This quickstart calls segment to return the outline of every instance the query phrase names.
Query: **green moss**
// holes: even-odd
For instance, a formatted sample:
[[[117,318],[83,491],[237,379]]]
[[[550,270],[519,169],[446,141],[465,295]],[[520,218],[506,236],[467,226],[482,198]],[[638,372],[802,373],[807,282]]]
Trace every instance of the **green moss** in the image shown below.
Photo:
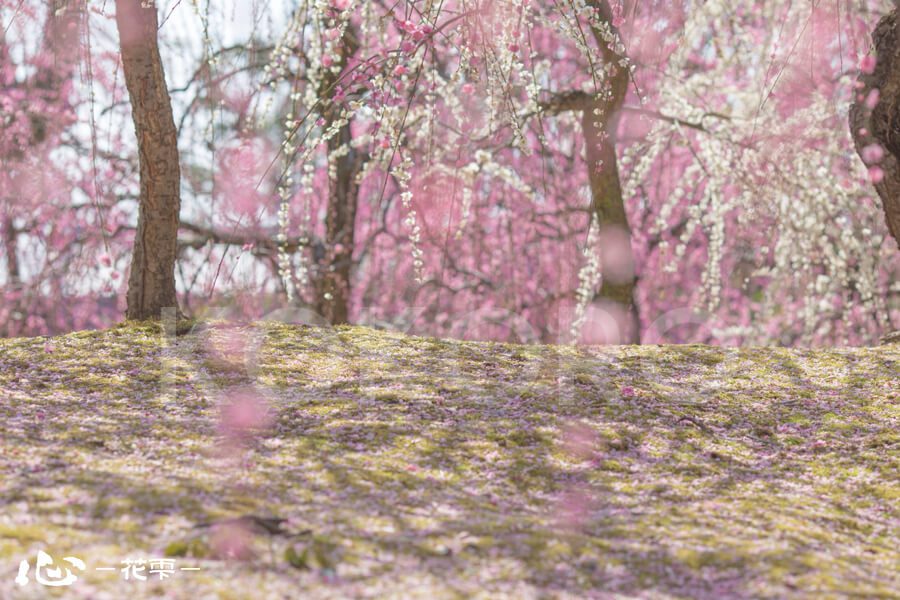
[[[169,543],[164,550],[164,556],[169,557],[186,557],[203,558],[208,557],[211,553],[210,549],[204,541],[198,538],[185,541],[180,540]]]
[[[603,593],[629,595],[780,597],[887,596],[896,584],[900,457],[897,453],[900,407],[895,384],[898,349],[807,350],[680,347],[577,348],[475,343],[428,339],[349,326],[329,330],[272,323],[235,328],[221,321],[164,342],[157,324],[131,324],[51,339],[55,351],[44,352],[45,340],[0,340],[0,417],[0,467],[15,476],[0,491],[0,556],[16,561],[22,553],[66,541],[66,551],[104,557],[145,549],[205,565],[190,584],[198,597],[289,596],[298,589],[328,595],[331,573],[387,596],[400,595],[417,581],[440,597],[466,597],[473,589],[500,597]],[[269,409],[270,422],[234,453],[220,438],[219,407],[233,386],[256,386]],[[285,535],[250,532],[248,564],[227,563],[215,553],[216,533],[196,524],[248,514],[290,517]],[[109,580],[92,576],[85,584],[85,596],[111,595]],[[245,363],[247,340],[258,340],[260,352]],[[234,350],[222,350],[227,335],[246,340]]]
[[[14,540],[21,543],[28,543],[32,542],[45,541],[47,532],[46,528],[38,525],[6,525],[0,524],[0,538],[8,540]]]

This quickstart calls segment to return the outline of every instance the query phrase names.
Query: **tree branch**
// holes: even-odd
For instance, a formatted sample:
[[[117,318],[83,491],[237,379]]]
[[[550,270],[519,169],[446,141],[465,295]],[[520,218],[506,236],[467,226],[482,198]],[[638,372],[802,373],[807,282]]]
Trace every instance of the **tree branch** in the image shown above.
[[[244,246],[252,243],[255,247],[254,254],[258,256],[265,256],[277,253],[279,246],[273,235],[268,236],[262,233],[252,234],[219,231],[215,229],[188,222],[182,220],[180,224],[180,230],[189,232],[194,235],[191,239],[179,237],[178,244],[179,248],[189,248],[198,249],[211,242],[217,244],[233,246]],[[316,246],[320,241],[310,236],[289,238],[284,245],[287,252],[294,253],[305,247]]]

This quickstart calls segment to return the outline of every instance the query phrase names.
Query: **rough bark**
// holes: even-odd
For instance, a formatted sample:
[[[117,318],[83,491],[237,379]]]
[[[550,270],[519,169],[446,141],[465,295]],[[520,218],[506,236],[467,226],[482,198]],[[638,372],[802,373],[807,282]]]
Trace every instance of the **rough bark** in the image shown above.
[[[139,214],[127,294],[127,318],[137,320],[160,319],[164,308],[178,308],[175,284],[175,267],[180,206],[180,171],[176,129],[157,41],[158,17],[155,5],[144,8],[141,0],[116,0],[116,20],[119,33],[124,75],[131,102],[133,119],[138,143],[140,174]]]
[[[316,295],[316,311],[333,325],[349,323],[349,306],[351,290],[352,261],[355,239],[355,225],[359,188],[357,177],[362,167],[363,159],[361,152],[349,146],[352,139],[351,126],[349,122],[341,126],[337,134],[328,141],[328,148],[330,168],[334,169],[334,177],[330,179],[324,245],[324,255],[321,262]],[[346,66],[348,59],[359,49],[353,28],[348,27],[342,40],[340,70]],[[324,78],[320,91],[320,97],[332,97],[337,76],[333,73]],[[340,109],[332,103],[323,112],[326,128],[331,127],[340,116]]]
[[[884,174],[883,179],[875,183],[876,191],[881,199],[889,231],[900,248],[900,48],[897,29],[898,21],[897,11],[893,10],[879,22],[873,34],[877,61],[873,73],[861,73],[859,81],[862,85],[856,100],[850,107],[849,118],[850,128],[857,152],[862,156],[864,148],[873,144],[879,144],[886,150],[879,164]],[[867,107],[866,102],[873,90],[878,90],[879,100],[872,109]]]

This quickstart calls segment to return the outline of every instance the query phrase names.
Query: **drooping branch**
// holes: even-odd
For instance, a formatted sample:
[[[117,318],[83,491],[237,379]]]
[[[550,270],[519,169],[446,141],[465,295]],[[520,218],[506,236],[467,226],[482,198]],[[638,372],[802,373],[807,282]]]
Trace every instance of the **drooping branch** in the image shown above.
[[[575,111],[586,111],[591,109],[595,101],[592,95],[582,91],[576,90],[554,94],[549,99],[539,103],[540,110],[543,114],[554,116],[564,112]]]

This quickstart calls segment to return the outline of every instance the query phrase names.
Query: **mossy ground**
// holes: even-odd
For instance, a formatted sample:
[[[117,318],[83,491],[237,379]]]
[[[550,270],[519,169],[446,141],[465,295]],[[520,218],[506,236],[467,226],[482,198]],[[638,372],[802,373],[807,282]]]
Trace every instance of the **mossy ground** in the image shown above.
[[[694,346],[571,348],[440,341],[360,328],[320,329],[264,322],[243,328],[221,324],[171,340],[147,324],[57,337],[0,341],[0,598],[316,598],[625,597],[658,598],[900,598],[900,419],[899,346],[839,350],[729,349]],[[227,450],[219,423],[221,404],[232,390],[254,388],[269,406],[270,421],[237,449]],[[196,525],[246,514],[285,517],[287,536],[253,535],[248,559],[222,557],[210,528]],[[18,563],[40,551],[83,558],[89,569],[68,589],[14,585]],[[123,559],[167,556],[201,571],[177,572],[164,581],[124,581],[120,573],[96,571],[95,566],[120,566]]]

